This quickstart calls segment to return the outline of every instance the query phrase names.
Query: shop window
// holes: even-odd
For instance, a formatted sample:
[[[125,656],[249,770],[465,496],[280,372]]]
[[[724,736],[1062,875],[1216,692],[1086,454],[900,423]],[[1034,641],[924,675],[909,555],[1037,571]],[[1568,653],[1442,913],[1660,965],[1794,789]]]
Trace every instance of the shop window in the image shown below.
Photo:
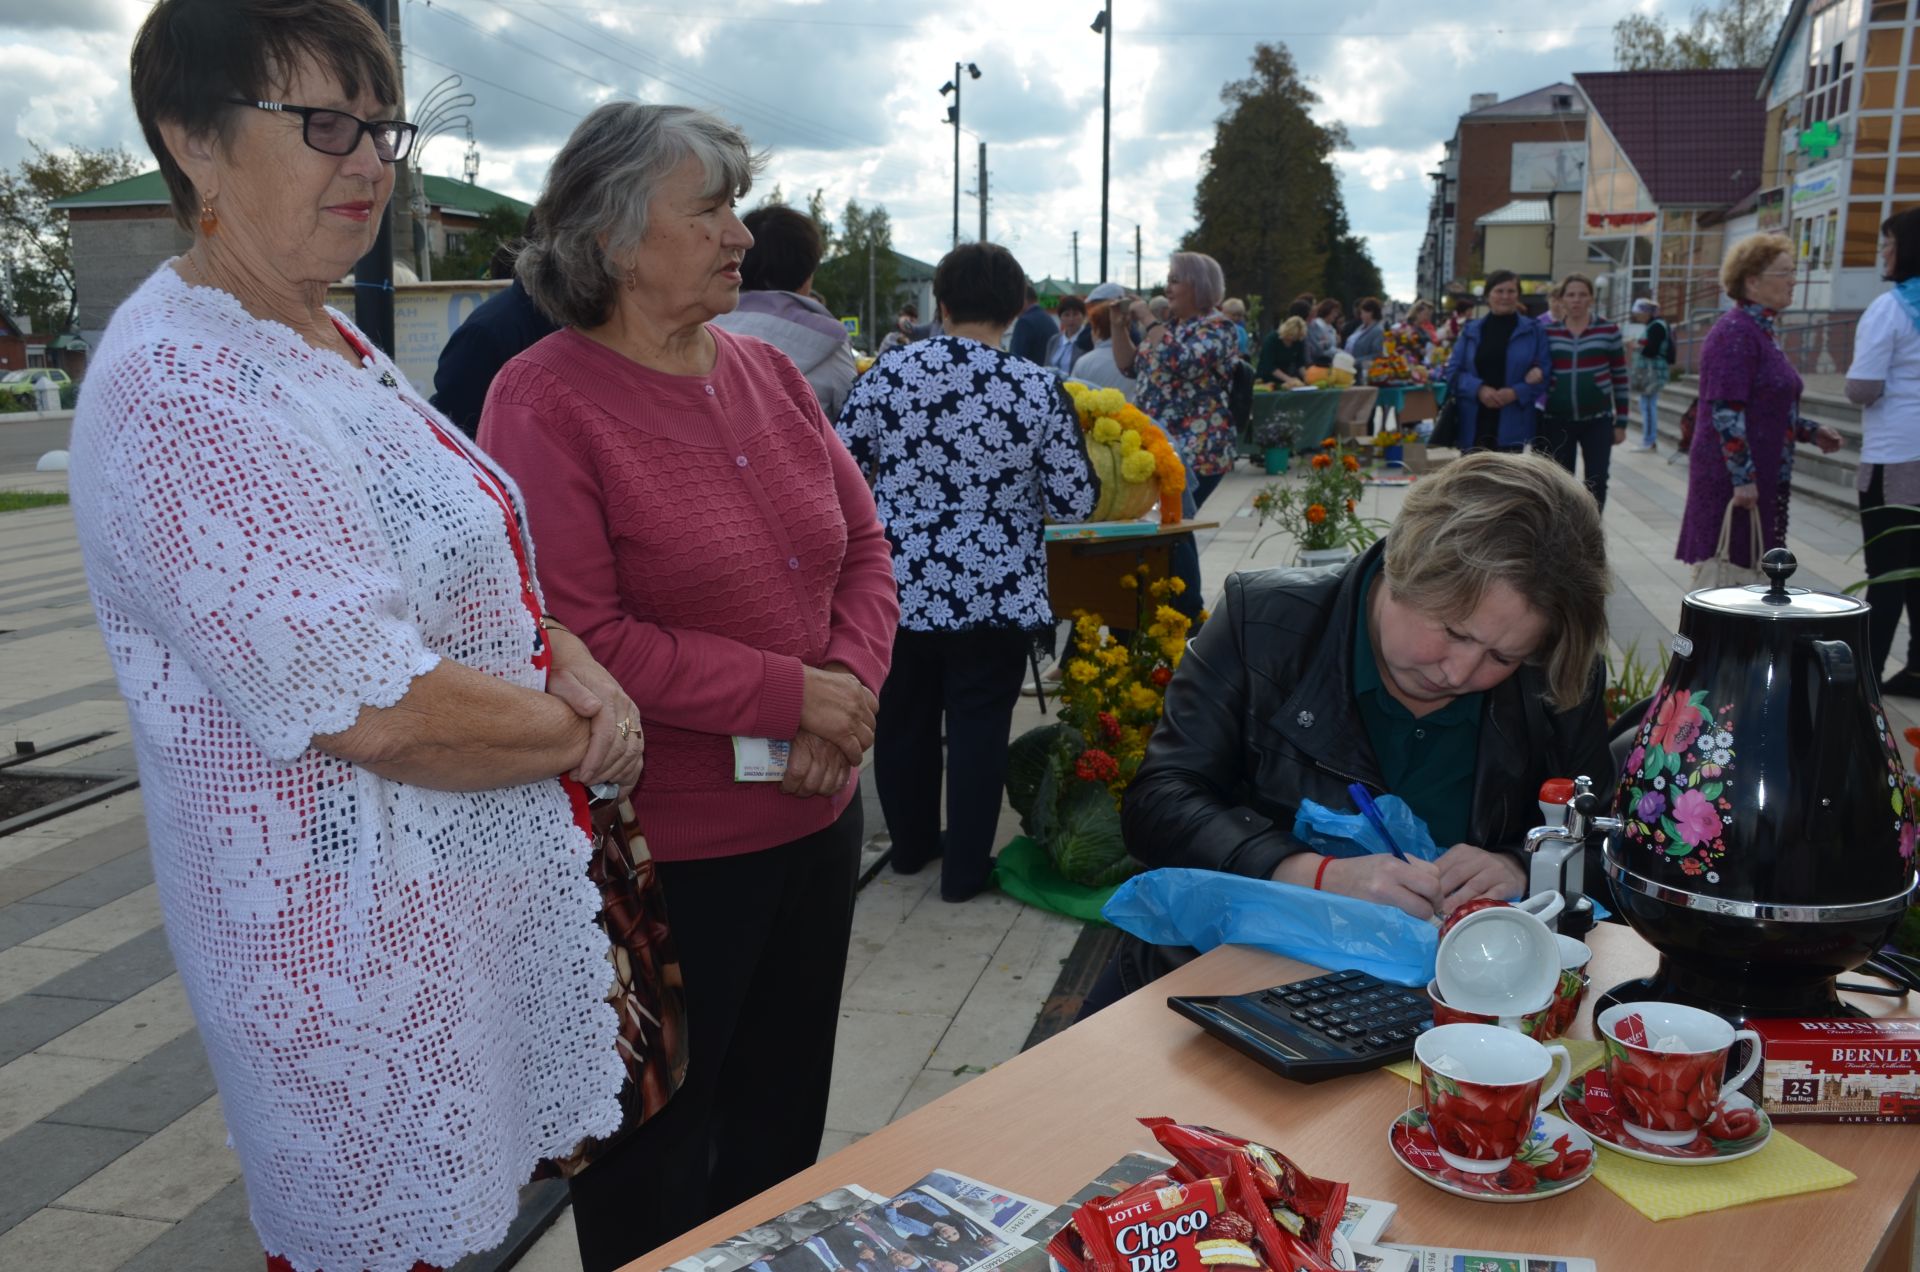
[[[1852,168],[1850,191],[1854,196],[1876,196],[1885,192],[1889,161],[1884,158],[1862,158],[1855,159]]]
[[[1870,268],[1876,263],[1882,204],[1878,200],[1853,202],[1848,205],[1843,244],[1842,265],[1848,268]]]
[[[1890,71],[1865,73],[1860,103],[1863,110],[1889,110],[1895,107],[1898,73]]]
[[[1920,153],[1920,111],[1909,111],[1901,117],[1901,129],[1898,146],[1899,150],[1906,153]],[[1915,79],[1920,79],[1918,74]]]
[[[1896,196],[1909,195],[1920,195],[1920,156],[1905,156],[1895,161],[1893,167],[1892,193]]]
[[[1865,66],[1869,68],[1888,68],[1900,66],[1903,60],[1903,46],[1906,34],[1905,26],[1870,30],[1867,36]]]
[[[1882,22],[1897,22],[1904,21],[1908,14],[1910,0],[1873,0],[1870,16],[1870,21],[1877,23]]]
[[[1857,153],[1884,154],[1891,148],[1893,120],[1891,116],[1859,116],[1856,121],[1855,149]],[[1920,76],[1914,76],[1910,83],[1910,95],[1914,85],[1920,85]]]

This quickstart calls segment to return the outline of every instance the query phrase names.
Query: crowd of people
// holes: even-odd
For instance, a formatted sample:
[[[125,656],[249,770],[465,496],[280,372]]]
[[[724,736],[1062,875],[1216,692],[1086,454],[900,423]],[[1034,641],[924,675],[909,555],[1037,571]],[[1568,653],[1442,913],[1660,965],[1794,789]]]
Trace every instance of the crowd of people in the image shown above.
[[[1343,353],[1362,365],[1385,347],[1386,305],[1300,296],[1258,341],[1211,256],[1175,252],[1161,297],[1107,283],[1045,309],[1014,254],[991,242],[957,246],[937,266],[930,320],[908,311],[865,374],[813,283],[823,246],[810,219],[779,206],[738,214],[763,161],[738,127],[693,108],[610,101],[586,116],[553,161],[506,286],[448,342],[430,401],[324,299],[369,247],[413,139],[388,38],[352,0],[158,0],[133,47],[133,103],[190,242],[115,313],[74,421],[72,496],[95,607],[131,716],[168,934],[216,1079],[270,1268],[434,1268],[499,1242],[533,1170],[568,1178],[585,1268],[612,1269],[813,1163],[821,1140],[864,827],[857,784],[869,754],[899,873],[940,865],[939,895],[958,904],[988,886],[1011,720],[1033,636],[1052,627],[1042,523],[1088,517],[1099,492],[1064,379],[1119,389],[1164,428],[1187,467],[1190,516],[1233,466],[1241,403],[1255,379],[1290,387]],[[1559,280],[1549,321],[1528,315],[1514,275],[1495,271],[1480,297],[1408,310],[1396,330],[1440,349],[1466,456],[1415,487],[1383,542],[1340,568],[1233,575],[1179,670],[1124,811],[1128,848],[1143,861],[1264,876],[1434,915],[1521,886],[1519,843],[1544,776],[1603,771],[1607,460],[1639,396],[1648,448],[1675,338],[1644,301],[1633,358],[1582,274]],[[1732,304],[1705,341],[1681,559],[1711,554],[1729,511],[1758,518],[1766,546],[1784,541],[1794,442],[1839,443],[1798,415],[1799,381],[1769,334],[1791,295],[1791,244],[1760,235],[1730,253],[1722,279]],[[1867,418],[1860,496],[1867,532],[1916,524],[1920,444],[1904,421],[1920,384],[1920,212],[1883,227],[1883,269],[1897,287],[1867,312],[1848,388]],[[688,1014],[687,1062],[649,1102],[628,1098],[654,1029],[615,988],[653,966],[659,936],[596,889],[612,868],[591,810],[613,797],[664,900]],[[1290,833],[1300,801],[1343,802],[1331,773],[1401,794],[1448,848],[1436,863],[1323,858]],[[966,1236],[941,1216],[899,1214],[886,1244],[937,1269]],[[1128,944],[1088,1009],[1175,965],[1184,953]],[[1897,577],[1870,590],[1878,661],[1920,593]],[[1897,575],[1920,559],[1910,534],[1868,544],[1869,570]],[[1887,688],[1920,692],[1920,648]],[[1202,596],[1190,535],[1176,566]]]

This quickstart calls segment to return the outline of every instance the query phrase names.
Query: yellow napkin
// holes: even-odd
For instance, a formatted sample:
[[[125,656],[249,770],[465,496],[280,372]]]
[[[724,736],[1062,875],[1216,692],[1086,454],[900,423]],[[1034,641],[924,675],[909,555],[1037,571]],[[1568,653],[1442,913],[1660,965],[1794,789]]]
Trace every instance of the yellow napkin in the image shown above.
[[[1675,1166],[1630,1158],[1596,1145],[1596,1177],[1611,1191],[1648,1218],[1661,1221],[1768,1199],[1834,1188],[1853,1182],[1856,1176],[1776,1130],[1765,1148],[1752,1156],[1712,1166]]]
[[[1567,1048],[1571,1064],[1571,1072],[1575,1075],[1580,1075],[1599,1064],[1603,1056],[1603,1049],[1599,1041],[1573,1038],[1560,1038],[1552,1041]],[[1412,1058],[1386,1067],[1386,1072],[1395,1074],[1411,1082],[1418,1083],[1420,1078],[1418,1061]]]

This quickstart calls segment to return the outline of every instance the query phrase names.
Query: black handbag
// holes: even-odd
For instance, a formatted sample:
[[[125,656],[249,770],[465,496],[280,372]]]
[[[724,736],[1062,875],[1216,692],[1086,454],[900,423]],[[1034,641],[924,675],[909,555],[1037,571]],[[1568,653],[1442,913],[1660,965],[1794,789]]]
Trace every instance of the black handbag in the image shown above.
[[[1445,400],[1440,406],[1428,444],[1434,447],[1458,447],[1459,412],[1457,395],[1450,390]]]

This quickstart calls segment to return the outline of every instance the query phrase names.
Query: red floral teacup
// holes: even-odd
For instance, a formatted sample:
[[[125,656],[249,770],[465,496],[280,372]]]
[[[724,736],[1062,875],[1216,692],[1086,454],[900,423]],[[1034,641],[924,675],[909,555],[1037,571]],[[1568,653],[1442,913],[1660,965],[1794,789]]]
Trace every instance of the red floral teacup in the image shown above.
[[[1447,1004],[1436,980],[1429,980],[1427,993],[1433,1008],[1433,1019],[1436,1026],[1452,1024],[1480,1024],[1515,1030],[1527,1036],[1542,1040],[1559,1035],[1554,1026],[1559,1001],[1557,996],[1532,1011],[1516,1015],[1502,1016],[1468,1011]]]
[[[1591,957],[1591,949],[1581,941],[1568,936],[1556,934],[1556,940],[1560,953],[1560,976],[1552,1006],[1553,1016],[1547,1033],[1533,1035],[1542,1038],[1563,1036],[1572,1025],[1583,1001],[1591,978],[1586,969]]]
[[[1493,1174],[1505,1169],[1529,1134],[1536,1115],[1557,1097],[1571,1075],[1570,1059],[1564,1046],[1540,1044],[1518,1032],[1487,1025],[1458,1023],[1437,1026],[1419,1036],[1414,1050],[1421,1069],[1424,1103],[1436,1146],[1449,1167],[1470,1174]]]
[[[1626,1132],[1647,1143],[1671,1147],[1691,1144],[1719,1110],[1722,1088],[1738,1090],[1761,1064],[1761,1042],[1754,1030],[1736,1030],[1724,1020],[1706,1011],[1673,1003],[1647,1002],[1619,1004],[1600,1014],[1596,1028],[1605,1048],[1607,1085]],[[1741,1039],[1750,1043],[1746,1062],[1733,1078],[1724,1078],[1730,1049]]]

